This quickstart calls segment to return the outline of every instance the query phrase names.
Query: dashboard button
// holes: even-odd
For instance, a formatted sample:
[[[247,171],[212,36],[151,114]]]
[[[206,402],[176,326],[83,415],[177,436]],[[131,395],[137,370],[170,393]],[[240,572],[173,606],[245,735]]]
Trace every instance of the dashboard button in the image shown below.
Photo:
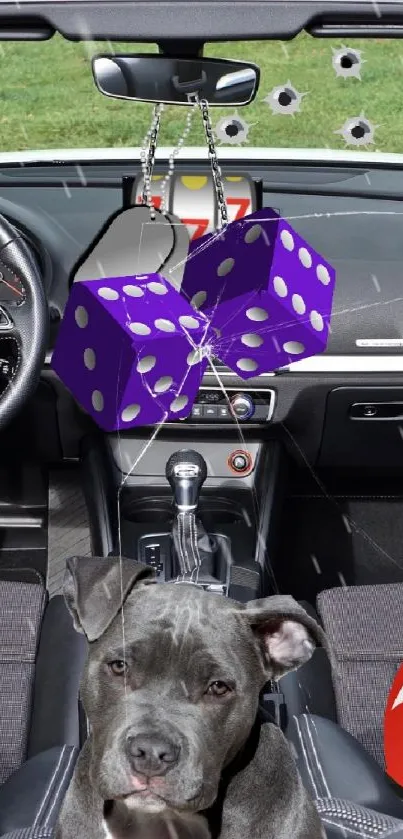
[[[218,417],[224,419],[229,419],[231,418],[231,414],[228,406],[226,405],[219,405],[218,408]]]
[[[193,405],[191,414],[192,418],[198,418],[202,417],[202,406],[197,404],[195,405]]]
[[[254,403],[251,397],[248,394],[240,393],[234,396],[231,400],[231,411],[233,415],[237,418],[241,420],[247,420],[251,418],[254,412]]]
[[[231,471],[235,472],[239,474],[244,474],[250,471],[252,464],[252,458],[249,452],[241,450],[237,450],[232,453],[228,459],[228,465]]]
[[[244,471],[247,466],[247,459],[245,455],[241,454],[234,456],[232,463],[234,469],[241,471]]]
[[[217,417],[217,406],[215,405],[204,405],[203,408],[203,418],[210,419],[216,419]]]

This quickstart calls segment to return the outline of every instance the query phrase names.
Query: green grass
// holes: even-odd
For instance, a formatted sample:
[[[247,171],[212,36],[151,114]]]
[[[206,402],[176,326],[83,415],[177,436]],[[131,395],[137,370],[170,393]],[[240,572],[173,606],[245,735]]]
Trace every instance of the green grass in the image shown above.
[[[346,148],[343,138],[334,133],[346,120],[363,114],[376,126],[375,143],[369,150],[403,152],[403,44],[398,41],[349,41],[347,46],[363,50],[362,80],[337,78],[332,65],[332,48],[344,46],[338,41],[316,40],[304,35],[289,43],[263,42],[207,45],[205,55],[254,60],[261,68],[261,84],[255,103],[238,111],[252,126],[249,133],[249,145],[257,146]],[[98,51],[129,51],[127,45],[75,44],[55,36],[51,41],[39,43],[0,43],[0,59],[3,69],[0,85],[0,151],[64,147],[135,146],[141,144],[150,121],[151,105],[110,100],[99,94],[93,83],[90,62],[91,55]],[[300,113],[294,116],[274,115],[263,99],[272,88],[290,81],[299,91],[307,94],[303,99]],[[162,145],[174,144],[184,124],[184,108],[170,108],[165,111],[160,139]],[[203,135],[199,119],[195,119],[187,145],[203,145]],[[130,51],[155,51],[152,46],[130,45]],[[214,121],[231,110],[213,109]]]

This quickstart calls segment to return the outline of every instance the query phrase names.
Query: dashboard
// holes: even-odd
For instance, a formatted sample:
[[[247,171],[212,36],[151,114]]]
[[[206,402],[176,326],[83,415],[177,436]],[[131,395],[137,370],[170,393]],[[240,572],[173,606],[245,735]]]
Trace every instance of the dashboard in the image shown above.
[[[329,342],[325,354],[295,363],[277,373],[249,379],[247,384],[225,368],[218,369],[221,386],[212,372],[206,374],[194,415],[186,422],[207,428],[226,424],[222,401],[213,394],[224,385],[239,404],[238,420],[263,434],[282,433],[290,437],[297,455],[331,466],[335,463],[366,464],[369,444],[373,450],[371,457],[381,465],[402,458],[401,438],[396,430],[403,413],[403,293],[402,272],[403,254],[402,219],[403,171],[396,166],[333,163],[249,161],[245,156],[245,161],[221,161],[224,175],[231,178],[243,173],[261,185],[262,206],[274,208],[320,253],[337,269],[337,280]],[[109,216],[122,207],[124,178],[139,176],[139,164],[112,161],[74,164],[0,165],[0,212],[25,234],[38,253],[51,314],[51,335],[44,378],[53,379],[49,364],[59,324],[68,297],[71,271]],[[24,292],[17,282],[0,276],[0,299],[18,305]],[[188,160],[176,164],[177,175],[194,176],[209,175],[208,162]],[[375,445],[382,429],[390,439],[387,448]],[[158,160],[154,173],[161,176],[167,171]],[[402,411],[389,408],[392,403],[402,403]],[[253,401],[253,414],[248,414],[248,399]],[[384,405],[371,414],[373,403]],[[194,208],[189,207],[189,218],[194,217]],[[351,412],[350,405],[364,406]],[[340,444],[334,445],[335,433]]]

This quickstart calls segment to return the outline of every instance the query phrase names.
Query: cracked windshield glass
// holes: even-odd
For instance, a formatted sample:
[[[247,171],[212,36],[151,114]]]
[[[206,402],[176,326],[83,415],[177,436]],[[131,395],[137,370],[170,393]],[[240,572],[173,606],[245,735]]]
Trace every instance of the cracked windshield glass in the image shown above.
[[[398,754],[395,708],[403,705],[402,625],[403,547],[403,389],[402,197],[403,193],[403,43],[397,39],[318,39],[302,33],[290,41],[206,43],[202,57],[216,61],[193,72],[151,44],[68,41],[57,35],[44,42],[0,42],[1,79],[0,242],[5,242],[0,265],[0,374],[6,398],[17,411],[20,375],[23,394],[45,371],[44,418],[29,414],[27,444],[9,444],[32,455],[34,438],[49,471],[49,494],[41,498],[41,471],[15,513],[14,534],[27,510],[49,509],[48,542],[35,535],[35,561],[52,597],[64,593],[76,627],[90,643],[89,683],[84,688],[96,799],[83,772],[66,801],[56,839],[126,837],[139,802],[168,803],[177,818],[200,813],[212,832],[191,834],[202,839],[324,839],[323,827],[341,827],[333,836],[403,836],[403,803],[388,786],[384,815],[377,813],[353,784],[368,772],[376,801],[383,801],[384,770],[403,790],[402,720]],[[236,792],[222,833],[211,827],[217,814],[212,805],[228,766],[244,772],[244,744],[268,719],[255,715],[259,700],[279,728],[296,723],[292,746],[300,766],[313,745],[313,769],[308,761],[309,802],[297,779],[277,769],[255,794],[263,799],[274,784],[268,821],[282,828],[268,835],[250,812],[239,830]],[[348,792],[331,789],[317,756],[338,752],[332,737],[341,728],[357,739],[361,758],[346,757]],[[148,679],[154,690],[149,736],[128,728],[128,708],[149,701]],[[325,647],[329,660],[318,701],[315,670],[305,670],[318,645]],[[26,563],[25,539],[12,536],[9,565]],[[173,60],[167,86],[162,66],[129,59],[132,53]],[[8,219],[22,232],[7,263]],[[170,728],[173,677],[181,698]],[[169,587],[149,586],[146,565]],[[274,808],[289,791],[291,816]],[[216,596],[217,612],[205,605],[205,591]],[[34,277],[43,272],[46,306]],[[79,821],[76,798],[89,804]],[[84,561],[96,557],[100,576]],[[22,491],[13,475],[11,498]],[[331,685],[330,665],[342,680]],[[146,101],[128,100],[129,89]],[[140,621],[133,620],[135,595]]]

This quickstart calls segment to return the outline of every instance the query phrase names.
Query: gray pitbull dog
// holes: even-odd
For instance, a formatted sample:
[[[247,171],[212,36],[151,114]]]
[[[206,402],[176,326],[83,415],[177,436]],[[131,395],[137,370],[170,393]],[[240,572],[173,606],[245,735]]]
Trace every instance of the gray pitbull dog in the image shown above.
[[[118,806],[152,818],[169,810],[184,815],[200,814],[207,825],[211,839],[322,839],[326,836],[315,807],[300,779],[292,753],[281,730],[273,723],[260,724],[258,713],[260,691],[269,679],[276,679],[309,660],[317,644],[327,643],[319,626],[291,597],[273,596],[244,605],[184,583],[157,585],[152,569],[128,559],[75,557],[68,561],[64,594],[77,630],[85,634],[90,648],[81,683],[81,697],[91,732],[82,750],[58,820],[55,839],[119,839],[104,817],[105,809]]]

